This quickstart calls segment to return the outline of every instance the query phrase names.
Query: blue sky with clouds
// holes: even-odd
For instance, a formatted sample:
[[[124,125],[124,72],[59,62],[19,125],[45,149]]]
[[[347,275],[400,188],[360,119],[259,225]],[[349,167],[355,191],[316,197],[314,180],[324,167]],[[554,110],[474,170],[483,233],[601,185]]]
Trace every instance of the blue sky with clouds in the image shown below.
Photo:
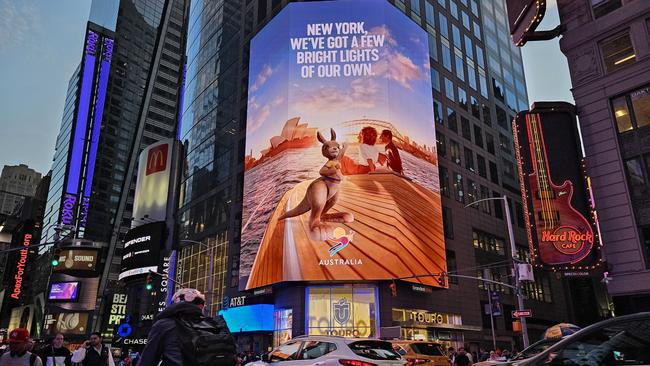
[[[84,31],[90,8],[90,0],[0,0],[0,108],[0,166],[24,163],[45,174],[50,167],[63,109],[68,80],[81,58]],[[522,50],[529,96],[530,100],[572,100],[566,59],[559,50],[558,39],[545,42],[530,42]],[[560,23],[554,0],[549,0],[546,16],[539,29],[549,29]]]

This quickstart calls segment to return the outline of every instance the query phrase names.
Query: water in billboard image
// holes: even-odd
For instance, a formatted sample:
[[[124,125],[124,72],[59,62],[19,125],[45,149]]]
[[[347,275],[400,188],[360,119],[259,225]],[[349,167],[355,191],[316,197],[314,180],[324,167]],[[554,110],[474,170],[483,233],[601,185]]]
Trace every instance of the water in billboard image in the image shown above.
[[[48,300],[62,300],[73,301],[77,299],[79,288],[79,282],[55,282],[51,284]]]
[[[411,276],[446,270],[441,212],[427,34],[385,0],[291,3],[252,40],[250,61],[240,274],[242,287],[254,288],[282,281],[319,280],[373,280]],[[412,281],[439,286],[432,278],[422,277]]]

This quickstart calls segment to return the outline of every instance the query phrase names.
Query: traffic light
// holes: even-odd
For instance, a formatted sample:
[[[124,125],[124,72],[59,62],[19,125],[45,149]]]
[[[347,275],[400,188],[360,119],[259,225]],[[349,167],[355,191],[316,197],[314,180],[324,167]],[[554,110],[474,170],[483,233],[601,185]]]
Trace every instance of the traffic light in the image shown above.
[[[389,288],[391,292],[391,296],[393,297],[397,297],[397,289],[396,284],[393,280],[389,285]]]
[[[151,291],[153,288],[153,276],[150,274],[148,274],[146,280],[146,282],[145,287],[147,291]]]
[[[60,262],[60,258],[61,250],[60,248],[54,248],[53,256],[51,261],[51,265],[54,267],[58,266]]]
[[[437,279],[439,286],[444,287],[446,284],[445,273],[441,273],[437,278]]]

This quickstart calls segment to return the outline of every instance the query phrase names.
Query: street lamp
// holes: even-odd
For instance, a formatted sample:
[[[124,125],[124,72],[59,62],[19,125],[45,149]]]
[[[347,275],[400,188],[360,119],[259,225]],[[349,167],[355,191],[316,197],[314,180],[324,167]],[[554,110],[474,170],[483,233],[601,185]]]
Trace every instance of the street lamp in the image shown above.
[[[512,259],[513,261],[513,272],[515,280],[515,290],[518,304],[517,308],[520,312],[524,310],[524,304],[519,275],[518,263],[516,259],[516,249],[513,228],[506,194],[501,197],[497,197],[481,199],[470,203],[464,206],[468,207],[484,201],[493,200],[502,200],[503,202],[507,225]],[[519,317],[522,328],[522,335],[524,348],[529,347],[529,340],[526,319],[525,317]]]
[[[179,242],[185,242],[189,243],[198,244],[205,247],[208,251],[209,269],[208,267],[209,274],[207,277],[209,291],[206,291],[206,295],[209,295],[209,301],[206,300],[206,306],[208,309],[208,314],[212,315],[212,300],[214,292],[213,285],[213,259],[214,261],[213,253],[213,248],[207,244],[199,241],[190,240],[186,239],[183,239]]]

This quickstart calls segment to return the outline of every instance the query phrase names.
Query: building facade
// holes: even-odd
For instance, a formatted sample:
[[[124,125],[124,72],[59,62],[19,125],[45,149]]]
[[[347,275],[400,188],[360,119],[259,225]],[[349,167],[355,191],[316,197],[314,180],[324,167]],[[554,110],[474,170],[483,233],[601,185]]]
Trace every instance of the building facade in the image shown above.
[[[122,239],[135,220],[132,215],[138,157],[144,147],[160,139],[175,137],[183,73],[183,51],[187,8],[188,2],[183,0],[119,1],[93,1],[91,8],[82,59],[70,80],[52,168],[52,184],[48,195],[45,224],[48,230],[66,224],[75,231],[66,230],[60,235],[80,239],[102,248],[100,254],[102,266],[97,269],[100,280],[93,325],[99,330],[104,295],[121,286],[117,283]]]
[[[561,49],[568,59],[573,87],[572,91],[576,103],[587,161],[604,245],[604,258],[608,265],[610,280],[607,285],[617,314],[622,314],[649,310],[650,290],[650,206],[647,193],[650,189],[650,93],[649,84],[650,58],[649,35],[650,3],[643,1],[618,0],[588,1],[560,1],[558,5],[561,22],[565,28],[560,43]]]
[[[0,178],[0,214],[9,215],[13,213],[17,206],[20,206],[23,199],[34,195],[37,186],[41,178],[41,174],[30,168],[27,165],[21,164],[16,166],[4,166]]]
[[[518,347],[510,313],[517,304],[511,290],[502,286],[486,286],[474,279],[448,277],[449,289],[426,289],[397,281],[395,294],[389,287],[391,281],[375,281],[370,283],[290,282],[243,292],[239,279],[241,247],[243,184],[247,106],[247,96],[256,81],[247,79],[251,39],[287,5],[287,1],[266,0],[241,2],[226,0],[222,2],[194,2],[190,8],[187,47],[187,78],[180,136],[186,148],[186,168],[178,217],[182,249],[179,254],[179,281],[184,282],[201,274],[196,286],[212,294],[212,301],[232,310],[245,304],[253,306],[275,304],[269,315],[275,320],[271,325],[235,332],[243,349],[259,351],[293,336],[315,332],[309,324],[312,317],[332,321],[326,313],[320,314],[318,309],[330,309],[337,294],[345,294],[369,311],[365,327],[375,331],[400,325],[402,337],[442,341],[455,346],[466,344],[473,348],[491,345],[490,318],[485,311],[489,290],[497,293],[503,305],[503,315],[495,317],[497,345],[508,348]],[[428,33],[437,152],[438,156],[447,267],[448,273],[509,281],[507,233],[501,201],[492,201],[466,208],[467,204],[479,199],[507,196],[514,223],[518,259],[526,260],[528,253],[521,201],[517,180],[511,122],[516,112],[527,108],[528,103],[520,51],[510,43],[503,1],[453,0],[397,0],[389,2],[397,16],[409,18]],[[535,282],[525,283],[526,304],[536,315],[528,321],[531,339],[537,339],[545,328],[557,322],[573,320],[565,285],[548,273],[538,272]],[[211,246],[219,256],[212,267],[206,266],[203,247],[182,240],[200,241]],[[352,327],[341,329],[342,335],[366,334]],[[212,288],[203,287],[209,283],[208,268],[212,268]],[[199,268],[192,276],[190,268]]]

